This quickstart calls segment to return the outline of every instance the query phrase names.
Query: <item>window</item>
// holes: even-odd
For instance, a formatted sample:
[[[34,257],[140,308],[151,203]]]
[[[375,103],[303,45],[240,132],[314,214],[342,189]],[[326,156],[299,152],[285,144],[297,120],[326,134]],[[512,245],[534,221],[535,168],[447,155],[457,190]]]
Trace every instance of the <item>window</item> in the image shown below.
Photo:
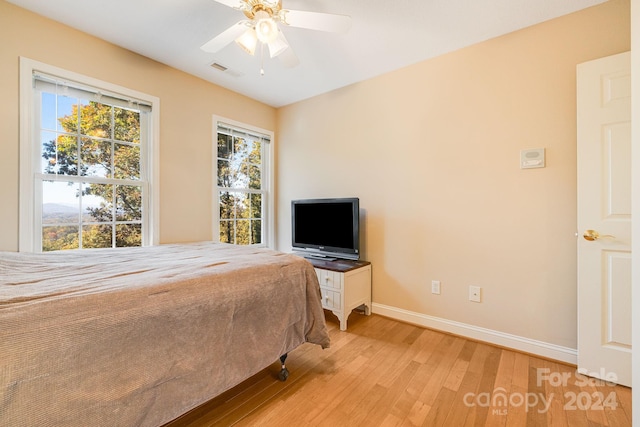
[[[214,199],[217,203],[214,225],[214,232],[220,242],[241,245],[249,245],[272,246],[271,199],[271,166],[272,134],[266,131],[253,128],[224,119],[213,119],[217,130],[214,168],[217,181]]]
[[[155,165],[153,161],[153,105],[157,100],[131,91],[24,59],[21,63],[21,80],[29,80],[29,86],[21,85],[21,98],[29,107],[23,110],[25,127],[21,131],[21,203],[20,250],[42,251],[139,246],[152,244],[154,240],[153,190],[152,173]]]

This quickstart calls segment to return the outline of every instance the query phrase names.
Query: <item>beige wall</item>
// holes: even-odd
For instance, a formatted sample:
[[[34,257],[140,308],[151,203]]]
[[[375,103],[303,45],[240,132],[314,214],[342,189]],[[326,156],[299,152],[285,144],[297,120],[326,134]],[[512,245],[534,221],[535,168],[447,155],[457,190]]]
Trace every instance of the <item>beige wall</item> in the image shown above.
[[[2,158],[0,169],[0,250],[18,250],[18,214],[19,90],[19,57],[22,56],[159,97],[160,101],[160,242],[175,242],[211,239],[212,145],[212,115],[215,114],[266,129],[275,129],[276,112],[274,108],[229,91],[131,52],[26,11],[0,0],[0,77],[0,151]]]
[[[570,348],[576,348],[576,112],[575,71],[578,63],[630,49],[629,0],[611,0],[605,4],[497,38],[278,110],[278,247],[286,251],[290,246],[289,202],[292,198],[358,196],[365,212],[363,257],[373,264],[373,301],[380,304],[538,340]],[[546,148],[547,168],[521,171],[519,164],[520,149]],[[468,302],[468,285],[483,287],[483,303]],[[430,294],[430,280],[442,281],[442,295]]]

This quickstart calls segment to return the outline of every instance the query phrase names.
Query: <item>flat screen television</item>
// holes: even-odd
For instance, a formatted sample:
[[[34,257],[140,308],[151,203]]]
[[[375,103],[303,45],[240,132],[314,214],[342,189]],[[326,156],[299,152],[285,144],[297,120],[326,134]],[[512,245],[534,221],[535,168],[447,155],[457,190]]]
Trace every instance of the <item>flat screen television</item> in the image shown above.
[[[293,200],[291,204],[292,226],[292,246],[293,250],[304,257],[335,258],[359,260],[359,198],[331,198],[329,199],[309,199]]]

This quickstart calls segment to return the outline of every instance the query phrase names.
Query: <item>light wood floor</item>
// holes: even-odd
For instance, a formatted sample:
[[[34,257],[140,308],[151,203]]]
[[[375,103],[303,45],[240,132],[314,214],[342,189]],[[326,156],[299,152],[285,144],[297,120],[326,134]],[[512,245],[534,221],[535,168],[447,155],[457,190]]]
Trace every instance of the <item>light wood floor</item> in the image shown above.
[[[631,389],[610,385],[576,374],[574,367],[407,324],[376,315],[366,316],[353,312],[350,317],[347,331],[341,332],[333,315],[327,312],[332,348],[324,350],[307,343],[291,353],[287,361],[290,377],[285,383],[275,379],[280,367],[277,363],[224,394],[169,424],[170,427],[190,426],[454,426],[631,426]]]

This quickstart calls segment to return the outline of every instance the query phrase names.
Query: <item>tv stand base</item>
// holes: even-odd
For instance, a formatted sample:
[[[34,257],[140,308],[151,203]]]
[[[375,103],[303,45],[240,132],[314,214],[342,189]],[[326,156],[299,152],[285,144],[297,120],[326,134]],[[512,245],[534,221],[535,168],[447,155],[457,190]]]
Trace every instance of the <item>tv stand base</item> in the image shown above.
[[[332,257],[330,257],[322,255],[309,254],[305,254],[304,257],[308,259],[315,259],[327,261],[336,261],[337,259],[338,258]]]

